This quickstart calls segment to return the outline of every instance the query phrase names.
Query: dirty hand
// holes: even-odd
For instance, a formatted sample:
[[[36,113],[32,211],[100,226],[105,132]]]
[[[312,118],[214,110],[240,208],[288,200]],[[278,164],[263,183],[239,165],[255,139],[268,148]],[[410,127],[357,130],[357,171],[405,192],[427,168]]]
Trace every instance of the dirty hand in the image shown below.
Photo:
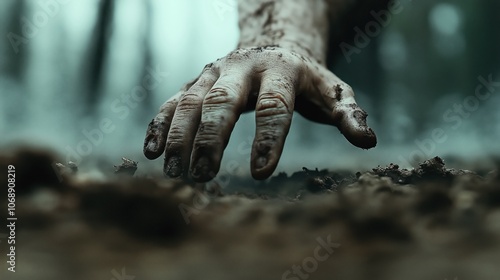
[[[203,182],[211,180],[218,173],[223,153],[238,118],[245,111],[255,109],[256,121],[256,131],[251,154],[251,173],[255,179],[264,179],[269,177],[277,166],[291,122],[294,109],[310,120],[336,126],[349,142],[356,146],[366,149],[376,146],[376,136],[366,124],[366,113],[356,104],[352,89],[321,64],[309,58],[284,48],[271,46],[255,48],[240,48],[213,63],[206,65],[199,77],[162,105],[159,113],[149,124],[143,150],[147,158],[156,159],[165,151],[164,173],[171,177],[175,177],[191,175],[194,181]]]

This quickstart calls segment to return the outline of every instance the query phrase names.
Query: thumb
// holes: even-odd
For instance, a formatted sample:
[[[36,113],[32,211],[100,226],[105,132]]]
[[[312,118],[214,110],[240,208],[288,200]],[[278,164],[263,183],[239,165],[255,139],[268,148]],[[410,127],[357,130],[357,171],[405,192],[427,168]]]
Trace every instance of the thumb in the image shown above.
[[[368,114],[361,108],[357,104],[354,97],[354,93],[351,87],[337,78],[331,80],[335,81],[328,86],[324,86],[321,92],[325,104],[329,107],[333,121],[333,125],[337,126],[340,131],[350,143],[360,148],[367,149],[375,147],[377,143],[377,139],[373,130],[367,125],[366,120]]]

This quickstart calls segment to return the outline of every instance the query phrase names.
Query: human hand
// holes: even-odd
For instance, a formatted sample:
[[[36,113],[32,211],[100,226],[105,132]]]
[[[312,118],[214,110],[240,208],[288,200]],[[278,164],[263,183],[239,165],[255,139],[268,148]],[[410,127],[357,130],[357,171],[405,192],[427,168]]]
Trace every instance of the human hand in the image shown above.
[[[366,123],[367,114],[356,104],[353,91],[349,86],[318,62],[284,48],[269,46],[256,48],[244,48],[236,50],[213,63],[206,65],[199,77],[162,105],[158,114],[149,124],[144,145],[144,155],[150,159],[156,159],[165,151],[164,173],[171,177],[175,177],[191,175],[194,181],[203,182],[211,180],[218,173],[223,153],[236,122],[244,111],[256,109],[256,131],[251,154],[251,174],[256,179],[267,179],[276,168],[290,127],[293,111],[296,110],[309,120],[336,126],[349,142],[361,148],[367,149],[376,146],[376,136]]]

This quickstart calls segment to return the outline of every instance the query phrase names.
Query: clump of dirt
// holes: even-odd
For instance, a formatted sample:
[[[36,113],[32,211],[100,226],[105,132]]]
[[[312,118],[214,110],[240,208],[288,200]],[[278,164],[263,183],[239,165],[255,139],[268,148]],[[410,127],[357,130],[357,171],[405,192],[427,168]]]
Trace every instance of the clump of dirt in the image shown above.
[[[401,169],[393,164],[362,173],[304,169],[289,176],[282,173],[265,182],[253,183],[253,193],[248,186],[229,190],[216,188],[206,192],[210,185],[195,185],[179,180],[168,180],[161,177],[114,176],[111,171],[107,179],[93,179],[80,170],[59,176],[51,154],[39,151],[24,150],[8,156],[0,156],[0,169],[6,170],[9,164],[16,165],[17,265],[16,276],[20,279],[302,279],[438,279],[495,279],[500,271],[497,261],[500,250],[500,180],[497,170],[483,177],[470,171],[447,169],[439,157],[424,162],[414,170]],[[0,201],[0,209],[7,209],[7,199]],[[6,220],[7,211],[0,211],[0,220]],[[1,256],[5,256],[7,246],[1,245]],[[248,181],[233,179],[233,186]],[[3,261],[1,277],[7,270]],[[0,242],[5,234],[0,229]]]
[[[117,174],[123,174],[133,176],[135,173],[136,172],[138,163],[135,161],[123,157],[122,159],[122,163],[121,164],[117,166],[115,164],[115,169],[114,173]]]
[[[407,169],[400,169],[398,165],[392,164],[386,167],[379,167],[372,169],[373,173],[380,176],[389,177],[394,183],[401,184],[414,184],[432,181],[450,181],[459,176],[468,174],[469,175],[478,175],[471,171],[465,170],[447,169],[443,160],[439,157],[434,157],[434,158],[427,160],[420,164],[418,168],[409,170]]]

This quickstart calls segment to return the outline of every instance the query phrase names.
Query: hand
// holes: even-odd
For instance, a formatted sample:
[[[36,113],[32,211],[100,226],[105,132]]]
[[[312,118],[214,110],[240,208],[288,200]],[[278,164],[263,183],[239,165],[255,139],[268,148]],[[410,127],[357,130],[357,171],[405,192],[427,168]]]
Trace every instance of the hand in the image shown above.
[[[239,49],[213,63],[206,65],[200,76],[161,106],[159,114],[149,124],[144,145],[144,155],[150,159],[156,159],[165,151],[164,173],[171,177],[175,177],[191,175],[196,182],[205,182],[211,180],[218,173],[223,153],[236,122],[241,114],[247,110],[256,109],[256,132],[251,155],[251,173],[255,179],[264,179],[269,177],[275,169],[282,152],[286,136],[289,130],[294,109],[310,120],[336,126],[349,142],[356,146],[366,149],[376,146],[376,135],[366,124],[366,113],[356,104],[352,89],[322,65],[308,58],[283,48],[270,46],[266,47]]]

